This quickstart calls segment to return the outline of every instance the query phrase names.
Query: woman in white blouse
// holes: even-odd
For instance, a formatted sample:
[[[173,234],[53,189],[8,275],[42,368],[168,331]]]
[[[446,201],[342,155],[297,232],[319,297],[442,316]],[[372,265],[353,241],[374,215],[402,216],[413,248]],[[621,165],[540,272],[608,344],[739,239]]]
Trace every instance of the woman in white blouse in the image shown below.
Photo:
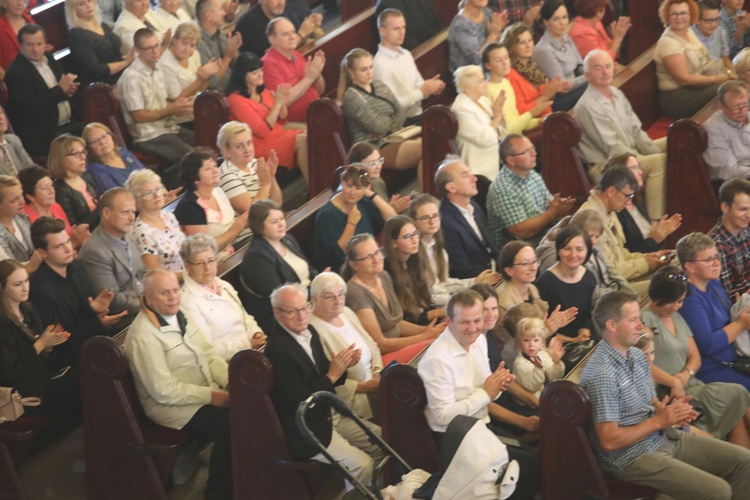
[[[181,297],[181,310],[198,324],[199,329],[205,334],[218,354],[228,362],[233,355],[242,350],[264,348],[267,338],[252,316],[245,311],[235,289],[227,282],[217,277],[217,259],[218,247],[213,237],[202,234],[196,234],[185,239],[179,252],[185,264],[186,272]]]
[[[191,17],[181,6],[180,0],[159,0],[158,5],[154,10],[156,16],[160,21],[164,27],[164,29],[171,29],[174,31],[177,25],[182,22],[191,20]]]
[[[378,416],[377,400],[371,397],[379,392],[380,373],[383,368],[380,349],[364,328],[356,314],[345,305],[346,299],[347,285],[337,273],[325,272],[317,276],[311,284],[310,292],[313,305],[312,313],[309,317],[309,323],[318,333],[326,355],[331,358],[337,353],[353,344],[362,353],[359,362],[347,370],[347,378],[344,384],[336,387],[336,392],[356,414],[368,420]]]
[[[473,65],[459,67],[454,73],[455,83],[458,94],[451,108],[458,120],[458,127],[457,142],[462,160],[471,167],[472,173],[476,175],[481,175],[493,180],[499,171],[500,160],[499,155],[499,142],[507,132],[503,112],[505,93],[501,92],[493,102],[485,96],[487,92],[487,84],[481,67]]]

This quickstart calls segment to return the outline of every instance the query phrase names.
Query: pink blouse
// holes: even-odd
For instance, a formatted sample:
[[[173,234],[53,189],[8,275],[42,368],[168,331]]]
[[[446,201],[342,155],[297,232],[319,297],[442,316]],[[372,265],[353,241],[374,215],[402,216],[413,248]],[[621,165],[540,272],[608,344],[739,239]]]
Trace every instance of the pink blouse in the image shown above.
[[[596,27],[591,27],[587,20],[577,16],[572,23],[569,35],[575,44],[581,56],[585,58],[588,53],[595,49],[605,50],[611,56],[614,62],[619,57],[619,53],[615,54],[610,49],[612,40],[606,31],[601,21],[597,22]]]

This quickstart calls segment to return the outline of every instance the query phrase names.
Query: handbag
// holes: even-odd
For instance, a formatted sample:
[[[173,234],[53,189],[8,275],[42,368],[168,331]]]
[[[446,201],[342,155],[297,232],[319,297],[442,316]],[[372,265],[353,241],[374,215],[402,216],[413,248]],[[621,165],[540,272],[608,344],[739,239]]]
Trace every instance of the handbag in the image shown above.
[[[750,377],[750,357],[746,356],[738,356],[734,361],[730,362],[724,361],[712,356],[709,358],[719,363],[723,366],[731,368],[736,371],[746,376]]]
[[[41,403],[41,398],[33,397],[22,398],[18,392],[9,387],[0,387],[0,423],[4,422],[17,420],[24,412],[24,406],[39,406]]]

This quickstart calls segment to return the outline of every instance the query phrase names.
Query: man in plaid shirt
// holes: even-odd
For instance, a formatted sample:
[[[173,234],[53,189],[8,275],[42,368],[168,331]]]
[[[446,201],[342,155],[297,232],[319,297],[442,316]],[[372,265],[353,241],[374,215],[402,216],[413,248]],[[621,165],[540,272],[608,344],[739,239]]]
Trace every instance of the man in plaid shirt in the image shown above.
[[[736,178],[724,182],[719,191],[719,198],[722,216],[708,234],[716,242],[716,246],[722,260],[722,269],[720,278],[727,294],[734,303],[738,295],[750,290],[750,231],[747,227],[750,223],[750,181],[743,178]]]

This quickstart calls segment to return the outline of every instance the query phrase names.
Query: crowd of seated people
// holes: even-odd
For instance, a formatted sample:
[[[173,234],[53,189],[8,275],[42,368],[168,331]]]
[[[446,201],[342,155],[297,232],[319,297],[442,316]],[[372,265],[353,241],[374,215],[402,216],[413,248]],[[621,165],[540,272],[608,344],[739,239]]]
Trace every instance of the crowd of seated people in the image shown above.
[[[0,261],[1,383],[46,401],[36,412],[56,413],[76,405],[76,352],[90,336],[115,334],[130,324],[125,343],[139,396],[149,418],[168,427],[191,430],[216,440],[207,490],[224,499],[229,488],[227,363],[239,350],[266,350],[278,380],[271,396],[294,458],[320,458],[293,429],[293,409],[316,389],[336,392],[363,418],[377,420],[380,371],[392,361],[418,364],[427,394],[426,420],[438,441],[453,416],[464,413],[487,421],[496,434],[521,440],[508,453],[522,464],[519,496],[538,487],[539,394],[547,382],[560,378],[601,338],[583,379],[594,405],[592,442],[605,472],[671,492],[671,486],[639,477],[629,461],[598,453],[630,447],[613,438],[630,408],[624,403],[664,386],[680,416],[658,428],[682,427],[703,410],[696,426],[712,435],[715,447],[739,462],[748,462],[750,381],[727,364],[738,359],[732,342],[750,326],[750,313],[731,311],[750,270],[744,249],[748,221],[738,213],[750,203],[750,187],[729,180],[720,194],[722,218],[709,235],[694,233],[679,240],[675,268],[663,242],[681,223],[680,215],[665,216],[664,143],[652,144],[620,91],[608,93],[623,40],[639,31],[625,16],[604,28],[604,3],[581,1],[572,29],[562,1],[512,12],[485,0],[465,0],[448,31],[451,70],[455,70],[459,157],[448,156],[433,174],[440,200],[427,194],[399,195],[381,177],[381,169],[421,168],[422,138],[393,139],[386,136],[420,120],[422,100],[446,91],[440,77],[420,74],[407,47],[409,24],[426,22],[393,10],[396,3],[381,1],[377,56],[354,46],[341,61],[327,61],[320,50],[307,58],[298,49],[322,34],[319,14],[283,16],[284,0],[263,0],[244,14],[233,37],[219,30],[227,11],[217,0],[198,0],[196,25],[175,1],[163,1],[154,13],[140,0],[127,1],[114,36],[92,0],[67,1],[72,74],[58,72],[39,28],[14,27],[20,51],[7,72],[10,124],[33,108],[16,105],[21,71],[37,71],[36,106],[44,106],[44,124],[26,151],[46,158],[46,169],[34,164],[24,150],[29,131],[21,117],[14,137],[0,109],[0,243],[5,259]],[[340,176],[340,187],[316,214],[312,241],[297,241],[288,231],[276,167],[298,167],[309,177],[306,134],[301,126],[310,104],[326,91],[321,74],[326,64],[341,65],[339,99],[352,147]],[[664,114],[690,117],[736,74],[722,60],[716,73],[703,60],[709,50],[690,25],[714,13],[687,0],[665,0],[659,10],[667,28],[654,53]],[[535,148],[521,132],[538,127],[551,108],[576,111],[595,162],[597,184],[583,208],[571,218],[572,198],[546,190],[535,169]],[[81,88],[95,81],[115,85],[135,151],[164,156],[174,164],[184,190],[173,211],[167,205],[177,196],[101,122],[79,127]],[[193,148],[194,136],[183,126],[192,119],[194,94],[211,87],[225,93],[230,118],[215,139],[223,161],[207,148]],[[359,478],[367,478],[376,452],[363,444],[351,423],[323,420],[314,432],[328,435],[328,451],[348,462]],[[520,218],[495,231],[500,215],[476,203],[478,174],[513,192]],[[640,394],[623,394],[620,409],[603,390],[606,367],[618,373],[622,356],[634,362]],[[728,86],[719,92],[721,117],[744,125],[748,112],[745,87]],[[642,330],[635,299],[652,301],[641,315],[653,332],[656,359],[650,369],[632,347]],[[601,123],[627,126],[600,152],[590,134],[605,131]],[[219,263],[233,252],[244,252],[236,277],[219,274]],[[593,93],[610,116],[597,118],[579,97]],[[448,352],[469,352],[471,370],[446,361]],[[10,9],[20,2],[1,0],[0,19],[20,22]],[[530,25],[537,21],[546,31],[536,47]],[[240,42],[265,42],[237,55]],[[653,403],[653,415],[665,416],[666,402]],[[170,343],[178,351],[172,359],[161,347]],[[179,380],[180,390],[168,391],[168,378]],[[639,168],[651,156],[646,179]],[[297,370],[311,361],[317,370]],[[686,393],[702,404],[689,406]]]

